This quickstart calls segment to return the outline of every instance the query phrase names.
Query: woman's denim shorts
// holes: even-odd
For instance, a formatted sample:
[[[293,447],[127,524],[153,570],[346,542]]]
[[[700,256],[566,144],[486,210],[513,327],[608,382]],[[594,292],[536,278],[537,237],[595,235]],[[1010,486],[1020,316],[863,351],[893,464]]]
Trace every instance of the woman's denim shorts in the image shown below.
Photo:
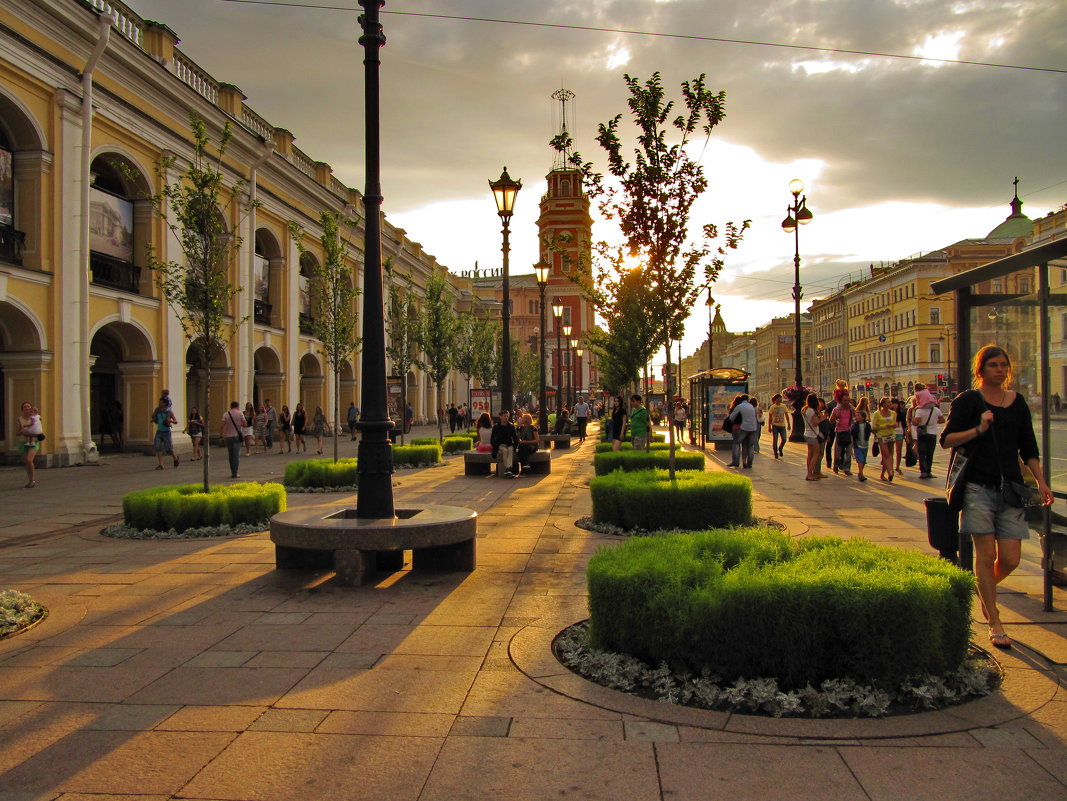
[[[1002,492],[998,489],[968,482],[966,486],[963,511],[960,520],[960,532],[969,535],[988,535],[992,534],[1001,539],[1026,540],[1030,536],[1023,509],[1011,506],[1004,502]]]

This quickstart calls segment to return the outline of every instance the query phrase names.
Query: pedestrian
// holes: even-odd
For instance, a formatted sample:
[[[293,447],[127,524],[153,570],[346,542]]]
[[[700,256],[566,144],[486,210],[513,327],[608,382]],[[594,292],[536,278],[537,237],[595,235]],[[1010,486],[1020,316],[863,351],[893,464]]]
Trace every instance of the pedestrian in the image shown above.
[[[867,481],[864,471],[868,456],[870,439],[872,432],[866,411],[855,411],[856,420],[853,424],[851,430],[854,457],[857,465],[857,475],[858,481],[863,482]]]
[[[122,438],[123,416],[121,404],[117,400],[111,399],[106,402],[102,411],[100,433],[111,437],[113,446],[121,451],[123,446]]]
[[[226,443],[231,478],[239,477],[239,464],[241,453],[241,444],[244,439],[243,430],[245,426],[245,419],[240,410],[239,402],[235,400],[231,402],[229,410],[221,417],[220,438]]]
[[[292,427],[296,449],[298,453],[302,451],[306,453],[306,446],[305,433],[307,422],[307,417],[306,412],[302,403],[298,401],[292,416]]]
[[[687,413],[685,406],[681,401],[675,404],[674,415],[674,425],[676,429],[676,437],[680,440],[683,438],[686,425]]]
[[[895,472],[898,476],[902,474],[901,465],[901,461],[904,451],[905,431],[907,424],[907,410],[903,399],[893,397],[891,407],[896,415],[897,423],[894,432]]]
[[[755,407],[749,401],[749,395],[742,393],[735,397],[727,417],[733,423],[732,432],[733,441],[732,448],[732,459],[728,467],[743,467],[747,469],[752,469],[753,455],[752,447],[754,436],[758,427]]]
[[[283,445],[287,447],[287,452],[292,452],[292,417],[288,405],[283,405],[278,419],[279,433],[279,455],[282,454]]]
[[[466,404],[461,404],[457,410],[457,429],[464,433],[467,429],[469,423]]]
[[[642,402],[642,396],[638,394],[633,394],[630,399],[631,410],[629,414],[629,423],[632,439],[633,450],[647,450],[649,430],[649,412]]]
[[[999,648],[1011,648],[1012,640],[1005,632],[997,604],[997,586],[1019,565],[1022,540],[1030,538],[1024,511],[1012,489],[1012,482],[1022,483],[1021,459],[1032,474],[1043,504],[1048,507],[1054,500],[1043,473],[1029,406],[1021,394],[1011,389],[1014,376],[1011,361],[1006,351],[995,345],[988,345],[977,351],[972,366],[974,389],[960,394],[953,400],[948,420],[940,438],[942,448],[964,448],[969,462],[962,510],[960,516],[960,533],[972,536],[976,558],[975,569],[979,600],[988,624],[991,644]]]
[[[264,406],[261,404],[256,408],[253,420],[253,424],[254,440],[257,454],[260,453],[260,445],[266,446],[266,442],[267,418]]]
[[[278,414],[277,410],[272,404],[271,400],[268,397],[264,402],[264,409],[266,420],[265,438],[264,439],[267,453],[272,450],[275,434],[277,427]]]
[[[878,404],[878,408],[871,417],[871,424],[877,445],[879,449],[881,461],[881,469],[880,480],[893,482],[897,419],[896,411],[890,397],[883,395]]]
[[[933,479],[932,464],[941,424],[944,420],[944,416],[939,407],[933,402],[910,410],[909,415],[909,432],[916,445],[920,479]]]
[[[753,440],[752,449],[753,453],[759,453],[760,449],[759,445],[763,426],[765,419],[764,411],[756,397],[754,396],[749,398],[749,403],[756,409],[757,427]]]
[[[179,464],[179,458],[173,450],[171,427],[178,422],[171,410],[172,405],[168,404],[166,396],[161,396],[159,403],[152,413],[151,421],[155,426],[155,433],[153,447],[158,462],[156,470],[163,470],[163,454],[171,455],[173,461],[173,465],[176,469]]]
[[[321,406],[316,406],[315,412],[312,419],[312,434],[316,437],[317,453],[321,455],[324,451],[324,440],[326,429],[327,421]]]
[[[767,418],[767,424],[772,433],[772,447],[776,460],[784,457],[784,446],[787,440],[788,434],[791,429],[791,416],[788,409],[783,402],[783,396],[779,393],[775,393],[771,399],[772,403],[768,410]]]
[[[245,450],[245,456],[252,456],[251,450],[255,442],[254,431],[255,415],[255,411],[251,402],[247,402],[244,409],[245,426],[242,429],[242,435],[244,440]]]
[[[627,414],[625,402],[622,395],[618,395],[614,398],[609,422],[610,430],[610,436],[612,443],[612,451],[619,451],[624,438],[627,419]]]
[[[847,388],[829,417],[834,430],[833,473],[843,472],[844,476],[851,476],[852,440],[852,435],[851,431],[854,420],[854,413],[848,392]]]
[[[487,412],[483,412],[478,419],[476,424],[477,442],[476,451],[483,453],[491,453],[493,449],[491,440],[492,436],[493,424],[491,417]]]
[[[357,427],[359,413],[359,409],[352,401],[350,404],[347,411],[347,423],[350,435],[350,441],[356,441]]]
[[[412,428],[414,420],[414,414],[413,407],[409,401],[406,408],[405,425],[404,433],[408,433]]]
[[[802,411],[802,418],[804,422],[804,437],[807,448],[806,469],[806,480],[815,481],[824,477],[821,471],[822,457],[822,444],[819,427],[823,420],[824,416],[820,410],[819,397],[813,393],[809,393]]]
[[[578,401],[574,407],[574,413],[578,431],[579,443],[584,442],[586,438],[586,429],[591,409],[586,400],[584,395],[579,395]]]
[[[515,456],[519,443],[519,437],[515,426],[510,421],[510,414],[506,409],[500,412],[499,421],[491,430],[491,439],[492,453],[497,462],[497,477],[515,478],[514,466]]]
[[[521,475],[522,471],[530,469],[529,457],[538,450],[539,442],[539,435],[536,427],[533,423],[532,415],[527,413],[522,416],[517,432],[519,442],[516,459],[516,474]]]
[[[202,455],[200,446],[205,426],[204,421],[200,414],[197,407],[193,406],[190,410],[185,431],[189,435],[192,447],[192,454],[191,461],[197,461],[201,459]]]
[[[19,445],[19,451],[23,458],[27,477],[27,483],[24,488],[32,488],[36,487],[35,474],[35,459],[40,450],[40,442],[44,440],[43,426],[40,413],[30,402],[23,402],[20,408],[21,414],[16,418],[17,428],[17,434],[20,438]]]
[[[828,403],[820,397],[820,410],[825,418],[820,424],[820,431],[826,464],[827,469],[832,468],[833,464],[834,444],[836,433],[834,425],[830,420],[830,416],[838,404],[835,400]]]
[[[450,403],[447,409],[447,416],[450,433],[455,433],[458,421],[458,410],[454,403]]]

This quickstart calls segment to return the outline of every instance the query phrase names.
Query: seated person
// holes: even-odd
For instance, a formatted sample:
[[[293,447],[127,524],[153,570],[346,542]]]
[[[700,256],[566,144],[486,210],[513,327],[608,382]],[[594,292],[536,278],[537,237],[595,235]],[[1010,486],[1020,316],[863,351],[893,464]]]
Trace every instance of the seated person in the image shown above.
[[[561,435],[569,435],[571,432],[571,422],[570,422],[568,410],[563,409],[557,417],[551,433]]]
[[[531,454],[537,451],[539,442],[539,435],[531,415],[527,413],[522,415],[518,429],[519,444],[516,457],[519,464],[522,468],[529,469],[528,459]]]

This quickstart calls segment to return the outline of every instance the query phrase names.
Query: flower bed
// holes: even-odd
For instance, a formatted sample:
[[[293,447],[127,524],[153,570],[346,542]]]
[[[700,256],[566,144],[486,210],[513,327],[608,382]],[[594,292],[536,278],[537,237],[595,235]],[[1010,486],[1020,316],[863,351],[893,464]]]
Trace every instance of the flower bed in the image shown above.
[[[638,528],[648,530],[668,529],[699,530],[712,527],[747,524],[752,520],[752,486],[749,478],[731,473],[685,470],[677,472],[674,482],[670,482],[667,470],[646,470],[627,472],[621,470],[591,479],[590,484],[594,522],[614,525],[626,530]]]
[[[284,483],[286,487],[305,490],[327,488],[348,489],[358,487],[357,458],[344,458],[335,462],[331,459],[310,459],[291,462],[286,465]]]
[[[960,668],[967,654],[974,577],[944,561],[873,544],[863,539],[809,538],[793,540],[777,529],[750,527],[630,539],[617,547],[599,550],[587,565],[591,644],[599,649],[627,654],[647,663],[713,675],[728,683],[747,677],[773,677],[783,691],[795,691],[833,679],[846,679],[887,689],[922,674],[943,675]]]
[[[667,470],[670,457],[669,450],[657,449],[648,451],[632,450],[608,451],[597,453],[594,458],[595,475],[602,476],[617,470],[621,470],[630,472],[658,468]],[[675,470],[692,471],[704,471],[706,467],[706,460],[703,453],[683,452],[675,450]]]
[[[180,532],[188,529],[246,524],[266,524],[272,515],[286,509],[285,487],[275,483],[262,484],[246,482],[228,485],[216,485],[207,493],[203,493],[201,484],[156,487],[127,494],[123,499],[124,524],[133,529],[155,531],[173,530]]]
[[[21,631],[37,622],[47,614],[47,609],[27,595],[17,590],[7,589],[0,591],[0,639]]]

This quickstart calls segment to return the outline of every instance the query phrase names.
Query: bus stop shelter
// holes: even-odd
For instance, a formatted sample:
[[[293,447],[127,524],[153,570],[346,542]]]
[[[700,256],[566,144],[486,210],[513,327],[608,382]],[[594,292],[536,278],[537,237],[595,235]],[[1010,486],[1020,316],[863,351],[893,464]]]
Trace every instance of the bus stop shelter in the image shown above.
[[[732,435],[721,430],[721,421],[726,416],[730,403],[737,394],[748,392],[749,373],[738,368],[721,367],[706,370],[689,377],[690,409],[692,424],[690,436],[693,444],[699,440],[700,447],[706,448],[709,444],[716,449],[723,449],[732,445]]]

